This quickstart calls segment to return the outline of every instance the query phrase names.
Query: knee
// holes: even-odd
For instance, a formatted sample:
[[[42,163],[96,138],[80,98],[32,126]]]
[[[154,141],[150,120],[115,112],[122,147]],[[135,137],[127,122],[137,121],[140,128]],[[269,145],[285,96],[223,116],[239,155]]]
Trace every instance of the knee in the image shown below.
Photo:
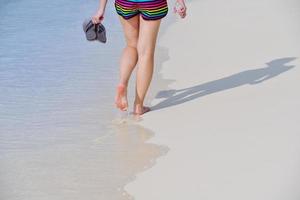
[[[151,47],[151,45],[146,45],[139,43],[137,45],[137,52],[139,57],[142,57],[153,58],[154,54],[154,48]]]
[[[128,41],[127,43],[127,47],[130,48],[135,49],[133,50],[137,50],[137,41],[133,40],[132,41]]]

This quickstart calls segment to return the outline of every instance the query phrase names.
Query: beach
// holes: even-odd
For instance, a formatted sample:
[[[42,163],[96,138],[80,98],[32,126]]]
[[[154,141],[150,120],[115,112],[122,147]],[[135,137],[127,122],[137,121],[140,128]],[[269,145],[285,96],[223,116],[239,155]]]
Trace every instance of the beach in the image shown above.
[[[154,131],[155,136],[148,142],[167,146],[169,150],[167,154],[159,158],[156,165],[150,169],[137,175],[137,179],[125,186],[126,190],[138,200],[195,199],[218,200],[216,199],[298,200],[300,183],[299,169],[300,165],[300,131],[299,124],[300,96],[299,87],[300,67],[299,26],[300,3],[295,0],[213,1],[212,1],[188,1],[188,16],[183,21],[177,18],[160,37],[156,54],[156,69],[149,102],[154,110],[144,115],[140,124]]]
[[[129,113],[120,113],[114,106],[115,87],[118,81],[118,60],[125,43],[121,27],[113,6],[113,1],[109,1],[104,24],[107,29],[107,44],[86,41],[82,28],[82,21],[93,14],[98,2],[51,1],[47,3],[32,0],[22,1],[4,1],[0,8],[0,59],[0,199],[7,200],[131,200],[171,200],[194,199],[217,200],[221,199],[240,200],[299,200],[300,174],[300,129],[299,124],[300,114],[300,46],[300,3],[296,0],[253,0],[205,1],[195,0],[187,1],[188,10],[186,19],[181,19],[172,12],[174,0],[169,1],[169,13],[162,22],[155,54],[155,71],[145,104],[151,106],[152,111],[140,117],[135,117]],[[131,104],[134,97],[135,78],[133,74],[129,87],[129,99]]]

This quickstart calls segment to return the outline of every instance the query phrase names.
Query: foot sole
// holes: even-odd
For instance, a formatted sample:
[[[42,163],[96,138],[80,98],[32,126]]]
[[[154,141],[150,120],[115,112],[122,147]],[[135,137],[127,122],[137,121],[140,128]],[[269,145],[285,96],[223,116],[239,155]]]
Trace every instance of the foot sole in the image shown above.
[[[123,111],[127,111],[128,105],[126,94],[126,86],[121,84],[117,86],[117,94],[115,98],[115,101],[116,107]]]

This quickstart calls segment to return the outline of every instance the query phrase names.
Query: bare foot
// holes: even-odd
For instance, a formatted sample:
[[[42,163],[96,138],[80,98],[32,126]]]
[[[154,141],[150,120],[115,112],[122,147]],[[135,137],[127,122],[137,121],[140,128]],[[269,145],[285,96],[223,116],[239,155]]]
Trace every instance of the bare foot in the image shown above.
[[[117,90],[115,100],[116,107],[123,111],[126,111],[128,107],[127,94],[127,88],[124,84],[120,84],[117,86]]]
[[[135,105],[134,108],[133,114],[138,115],[143,115],[145,113],[150,111],[151,110],[150,107],[143,106],[139,105]]]

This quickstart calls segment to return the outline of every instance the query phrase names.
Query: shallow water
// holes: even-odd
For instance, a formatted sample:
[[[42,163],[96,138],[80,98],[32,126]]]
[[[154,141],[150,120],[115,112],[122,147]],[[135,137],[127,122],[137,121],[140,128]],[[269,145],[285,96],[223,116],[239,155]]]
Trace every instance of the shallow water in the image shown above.
[[[133,198],[123,190],[124,185],[133,179],[135,175],[153,165],[156,158],[166,153],[168,148],[145,142],[154,134],[149,130],[145,129],[133,120],[125,117],[125,121],[120,121],[118,115],[113,106],[114,87],[118,77],[118,60],[124,41],[117,16],[114,12],[113,3],[109,2],[104,23],[108,33],[108,40],[107,44],[86,41],[81,25],[84,19],[88,17],[95,11],[98,1],[51,1],[45,2],[34,0],[24,0],[6,1],[2,0],[0,6],[0,149],[0,199],[10,200],[61,199],[102,199],[109,200],[128,199]]]

